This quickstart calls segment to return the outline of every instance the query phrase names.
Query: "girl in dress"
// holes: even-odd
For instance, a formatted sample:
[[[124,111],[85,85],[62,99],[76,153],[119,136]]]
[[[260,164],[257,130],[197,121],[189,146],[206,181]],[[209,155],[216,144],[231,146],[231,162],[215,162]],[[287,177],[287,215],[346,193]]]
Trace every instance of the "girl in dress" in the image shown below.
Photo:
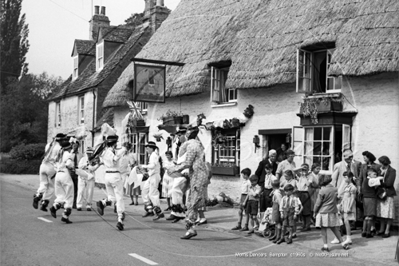
[[[352,172],[344,172],[343,174],[345,183],[343,197],[340,206],[340,211],[343,215],[346,232],[347,237],[344,243],[348,244],[352,244],[351,235],[351,230],[350,221],[356,221],[356,202],[355,202],[357,190],[356,186],[352,183],[353,176],[354,176]]]
[[[339,216],[338,211],[337,205],[338,189],[331,184],[332,179],[331,176],[325,176],[319,181],[322,187],[320,190],[314,209],[314,214],[316,221],[316,227],[320,227],[321,229],[322,238],[324,245],[321,250],[329,252],[330,251],[328,246],[327,237],[327,230],[329,227],[341,244],[344,249],[349,249],[349,245],[343,242],[339,229],[342,224],[342,222]]]
[[[163,177],[163,185],[162,196],[166,198],[167,200],[168,208],[163,211],[167,211],[171,210],[171,191],[173,179],[167,173],[167,169],[170,167],[175,165],[175,163],[173,160],[173,155],[171,151],[166,151],[165,154],[166,159],[164,163],[163,164],[163,168],[165,169]]]
[[[301,214],[301,216],[303,223],[302,231],[310,231],[311,200],[310,197],[309,189],[312,179],[308,177],[308,171],[309,167],[307,164],[303,164],[302,169],[298,178],[297,187],[298,185],[298,193],[297,193],[301,202],[303,206],[303,210]]]
[[[320,189],[319,181],[320,177],[319,171],[320,173],[321,168],[320,164],[316,163],[314,163],[311,168],[311,172],[308,177],[309,182],[310,180],[309,191],[311,202],[311,217],[313,220],[313,214],[314,206],[318,196]],[[313,225],[315,223],[314,219],[313,221]]]

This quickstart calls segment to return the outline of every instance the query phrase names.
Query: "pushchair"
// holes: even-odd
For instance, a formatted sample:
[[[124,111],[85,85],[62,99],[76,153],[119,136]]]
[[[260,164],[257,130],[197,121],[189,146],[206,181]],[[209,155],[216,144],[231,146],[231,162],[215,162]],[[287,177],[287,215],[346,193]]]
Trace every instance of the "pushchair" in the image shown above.
[[[275,224],[272,220],[272,208],[270,207],[268,208],[267,208],[261,220],[260,214],[258,214],[258,219],[260,220],[259,227],[258,232],[257,230],[256,234],[263,237],[269,236],[273,233],[275,225]]]

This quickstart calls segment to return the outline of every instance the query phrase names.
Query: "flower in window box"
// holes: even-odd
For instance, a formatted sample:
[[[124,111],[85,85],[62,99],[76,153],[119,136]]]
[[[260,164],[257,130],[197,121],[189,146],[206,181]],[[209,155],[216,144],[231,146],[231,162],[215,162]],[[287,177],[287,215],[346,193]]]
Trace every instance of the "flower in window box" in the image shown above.
[[[230,121],[226,119],[223,121],[223,128],[227,129],[232,127],[232,125]]]
[[[245,117],[250,118],[253,116],[254,112],[254,107],[252,105],[248,105],[248,106],[244,111],[243,113]]]
[[[240,122],[238,118],[234,118],[230,120],[232,121],[231,122],[232,128],[236,128],[240,126]]]

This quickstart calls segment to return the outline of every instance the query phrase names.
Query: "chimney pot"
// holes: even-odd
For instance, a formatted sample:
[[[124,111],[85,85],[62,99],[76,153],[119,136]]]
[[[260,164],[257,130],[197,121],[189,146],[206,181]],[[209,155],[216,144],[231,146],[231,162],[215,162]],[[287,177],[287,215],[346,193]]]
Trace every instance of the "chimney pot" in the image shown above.
[[[164,0],[157,0],[156,5],[157,6],[162,6],[163,8],[164,4]]]
[[[98,6],[93,7],[95,8],[95,15],[98,15],[99,13],[99,8],[101,7]]]
[[[101,6],[101,15],[104,15],[105,17],[106,13],[106,7],[105,6]]]

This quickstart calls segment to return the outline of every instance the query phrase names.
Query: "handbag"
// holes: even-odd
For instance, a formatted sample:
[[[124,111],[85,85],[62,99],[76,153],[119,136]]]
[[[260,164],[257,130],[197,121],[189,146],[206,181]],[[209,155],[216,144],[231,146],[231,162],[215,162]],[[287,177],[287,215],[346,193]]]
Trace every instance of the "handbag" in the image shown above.
[[[382,187],[379,187],[377,190],[377,197],[382,200],[384,200],[382,201],[386,200],[387,196],[387,193],[386,188]]]

